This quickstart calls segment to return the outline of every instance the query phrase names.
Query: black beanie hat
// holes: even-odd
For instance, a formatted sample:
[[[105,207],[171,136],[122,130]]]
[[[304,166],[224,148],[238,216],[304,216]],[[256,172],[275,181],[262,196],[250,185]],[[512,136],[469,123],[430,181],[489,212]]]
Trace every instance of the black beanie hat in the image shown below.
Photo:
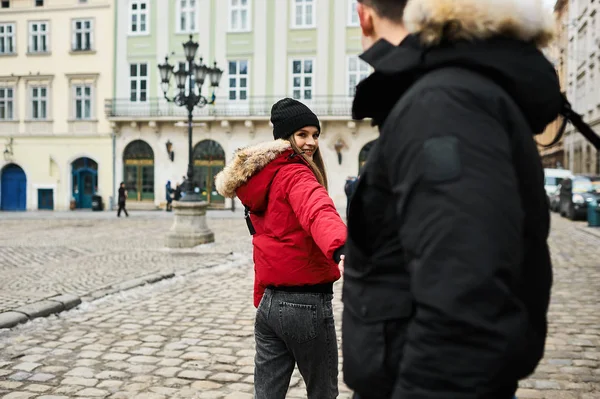
[[[284,98],[273,105],[271,111],[271,122],[273,125],[273,133],[274,139],[288,139],[292,134],[306,126],[315,126],[320,132],[320,124],[316,115],[304,104],[296,100],[289,98]]]

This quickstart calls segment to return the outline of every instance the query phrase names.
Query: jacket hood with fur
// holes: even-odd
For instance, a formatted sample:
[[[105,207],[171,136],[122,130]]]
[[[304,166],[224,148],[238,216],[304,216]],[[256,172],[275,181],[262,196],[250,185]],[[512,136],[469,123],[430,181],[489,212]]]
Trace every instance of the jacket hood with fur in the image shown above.
[[[374,73],[358,85],[353,106],[354,119],[372,118],[375,124],[382,124],[390,110],[407,89],[417,80],[431,71],[446,67],[467,69],[483,75],[503,88],[513,99],[522,111],[534,133],[539,133],[559,115],[563,102],[558,77],[552,64],[539,48],[548,45],[553,36],[552,12],[544,8],[542,0],[409,0],[404,14],[405,24],[411,34],[397,47],[382,39],[361,55],[362,59],[374,68]]]
[[[545,6],[543,0],[409,0],[404,13],[404,23],[410,33],[419,34],[422,43],[427,46],[437,45],[443,41],[474,40],[484,40],[496,37],[504,37],[533,43],[538,47],[544,47],[548,45],[554,36],[555,28],[551,10]]]

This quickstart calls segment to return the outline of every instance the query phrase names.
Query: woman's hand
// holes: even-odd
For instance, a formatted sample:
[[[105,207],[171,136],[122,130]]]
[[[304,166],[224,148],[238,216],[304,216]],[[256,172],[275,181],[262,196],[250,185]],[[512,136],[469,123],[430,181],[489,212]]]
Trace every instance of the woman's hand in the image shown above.
[[[341,255],[340,258],[340,262],[338,264],[339,269],[342,276],[344,275],[344,263],[345,255]]]

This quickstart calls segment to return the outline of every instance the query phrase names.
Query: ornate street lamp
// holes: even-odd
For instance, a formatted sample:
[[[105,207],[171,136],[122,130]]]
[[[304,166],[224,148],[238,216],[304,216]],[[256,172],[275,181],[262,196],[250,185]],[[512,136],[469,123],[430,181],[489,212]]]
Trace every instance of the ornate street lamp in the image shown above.
[[[198,65],[194,61],[199,44],[192,40],[191,34],[188,41],[183,43],[184,53],[186,58],[186,62],[179,62],[177,71],[174,72],[174,66],[169,64],[167,55],[164,63],[158,65],[161,79],[161,87],[164,93],[164,97],[168,102],[172,102],[179,106],[186,107],[188,114],[188,148],[189,154],[186,187],[186,192],[182,202],[196,202],[201,200],[201,196],[194,191],[193,182],[193,165],[192,128],[193,111],[195,107],[201,108],[207,105],[214,104],[215,100],[215,91],[218,87],[223,73],[223,71],[217,67],[216,61],[213,67],[207,67],[203,62],[200,56]],[[208,75],[212,89],[211,101],[202,95],[202,88]],[[175,82],[178,92],[170,98],[168,94],[172,75],[175,77]],[[186,83],[189,85],[186,91]]]

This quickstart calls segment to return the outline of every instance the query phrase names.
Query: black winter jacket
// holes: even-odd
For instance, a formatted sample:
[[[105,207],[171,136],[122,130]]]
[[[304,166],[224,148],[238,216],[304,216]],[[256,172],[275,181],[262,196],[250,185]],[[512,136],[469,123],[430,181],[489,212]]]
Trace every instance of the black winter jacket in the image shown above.
[[[417,36],[411,35],[399,47],[382,40],[361,56],[376,71],[358,86],[353,108],[354,119],[373,118],[381,133],[370,154],[350,206],[343,302],[343,350],[345,383],[363,398],[426,399],[512,399],[519,380],[532,373],[543,355],[552,275],[548,246],[549,214],[544,187],[543,169],[533,137],[558,115],[562,102],[555,70],[533,43],[507,38],[442,43],[426,48]]]

